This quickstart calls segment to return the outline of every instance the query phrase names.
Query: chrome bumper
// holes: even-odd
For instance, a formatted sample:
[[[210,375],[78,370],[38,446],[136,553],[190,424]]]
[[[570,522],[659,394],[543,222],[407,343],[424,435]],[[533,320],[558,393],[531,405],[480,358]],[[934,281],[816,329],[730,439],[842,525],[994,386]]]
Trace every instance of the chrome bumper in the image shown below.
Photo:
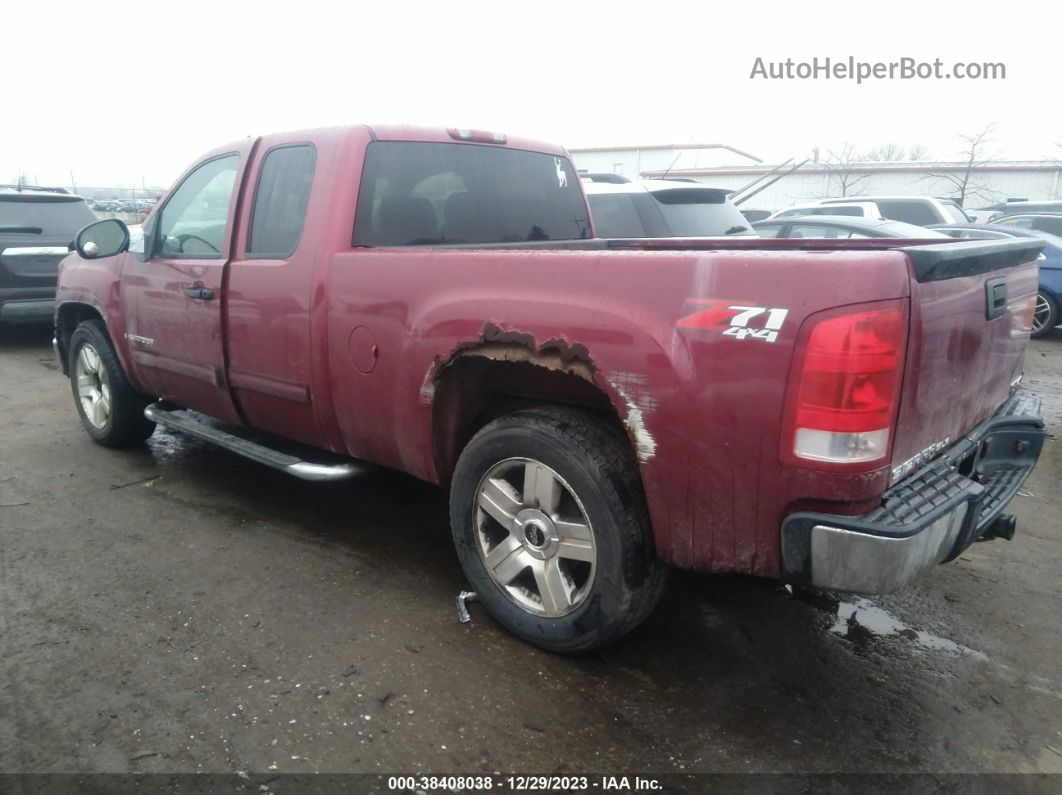
[[[1039,399],[1019,392],[1007,401],[997,412],[935,460],[885,492],[881,507],[864,516],[844,516],[804,512],[791,514],[782,524],[783,575],[788,582],[841,591],[874,594],[890,592],[906,586],[926,570],[956,557],[968,544],[1000,535],[998,517],[1033,469],[1041,451],[1045,434]]]

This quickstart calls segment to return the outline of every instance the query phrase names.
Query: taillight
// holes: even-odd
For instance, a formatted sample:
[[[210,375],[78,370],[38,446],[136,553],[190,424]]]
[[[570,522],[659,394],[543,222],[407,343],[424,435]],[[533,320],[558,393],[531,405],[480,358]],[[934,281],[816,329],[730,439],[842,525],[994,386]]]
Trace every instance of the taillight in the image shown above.
[[[447,131],[450,136],[456,140],[480,142],[485,143],[506,144],[507,138],[505,134],[479,130],[449,128]]]
[[[899,300],[847,307],[813,316],[802,331],[789,387],[782,459],[804,466],[814,465],[881,464],[887,458],[897,411],[907,337],[907,301]]]
[[[1036,293],[1027,300],[1022,317],[1022,329],[1030,332],[1034,325],[1035,313],[1038,298]]]

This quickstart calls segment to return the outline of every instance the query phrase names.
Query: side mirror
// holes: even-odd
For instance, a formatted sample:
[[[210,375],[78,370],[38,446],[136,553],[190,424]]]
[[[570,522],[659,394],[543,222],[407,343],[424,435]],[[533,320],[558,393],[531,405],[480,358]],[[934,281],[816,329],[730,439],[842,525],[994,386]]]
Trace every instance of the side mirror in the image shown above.
[[[117,219],[105,219],[87,225],[78,232],[74,242],[77,253],[84,259],[95,259],[113,256],[127,250],[130,238],[129,231],[125,223]]]

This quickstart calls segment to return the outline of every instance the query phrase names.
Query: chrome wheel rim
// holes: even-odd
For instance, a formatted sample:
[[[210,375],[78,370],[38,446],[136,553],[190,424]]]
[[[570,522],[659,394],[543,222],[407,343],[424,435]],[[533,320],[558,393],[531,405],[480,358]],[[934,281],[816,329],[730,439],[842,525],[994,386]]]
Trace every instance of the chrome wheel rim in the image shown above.
[[[575,610],[585,601],[593,585],[597,556],[595,536],[582,503],[567,482],[547,465],[530,458],[511,458],[494,465],[482,478],[477,489],[474,511],[475,534],[481,560],[488,575],[509,599],[528,612],[550,618],[561,617]]]
[[[1037,333],[1042,330],[1050,318],[1051,312],[1051,307],[1047,298],[1041,293],[1037,293],[1036,302],[1033,319],[1032,332]]]
[[[111,415],[111,392],[108,374],[96,349],[90,344],[86,344],[81,347],[76,360],[75,373],[78,394],[85,418],[97,430],[105,427]]]

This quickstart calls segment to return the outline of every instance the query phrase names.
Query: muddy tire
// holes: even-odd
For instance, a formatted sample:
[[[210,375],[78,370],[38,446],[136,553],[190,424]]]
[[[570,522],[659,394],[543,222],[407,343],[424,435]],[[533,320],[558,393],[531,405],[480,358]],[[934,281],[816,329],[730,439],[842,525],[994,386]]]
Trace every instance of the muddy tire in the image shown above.
[[[78,325],[70,338],[68,368],[75,405],[84,428],[91,438],[101,445],[118,448],[140,443],[153,433],[156,424],[144,418],[143,411],[149,400],[135,391],[127,380],[102,322],[98,320],[86,320]]]
[[[663,592],[668,569],[654,555],[650,523],[636,460],[624,432],[584,412],[559,406],[521,410],[490,422],[473,437],[460,455],[451,485],[450,514],[455,547],[466,576],[489,613],[508,630],[537,646],[557,652],[582,652],[612,643],[646,619]]]

